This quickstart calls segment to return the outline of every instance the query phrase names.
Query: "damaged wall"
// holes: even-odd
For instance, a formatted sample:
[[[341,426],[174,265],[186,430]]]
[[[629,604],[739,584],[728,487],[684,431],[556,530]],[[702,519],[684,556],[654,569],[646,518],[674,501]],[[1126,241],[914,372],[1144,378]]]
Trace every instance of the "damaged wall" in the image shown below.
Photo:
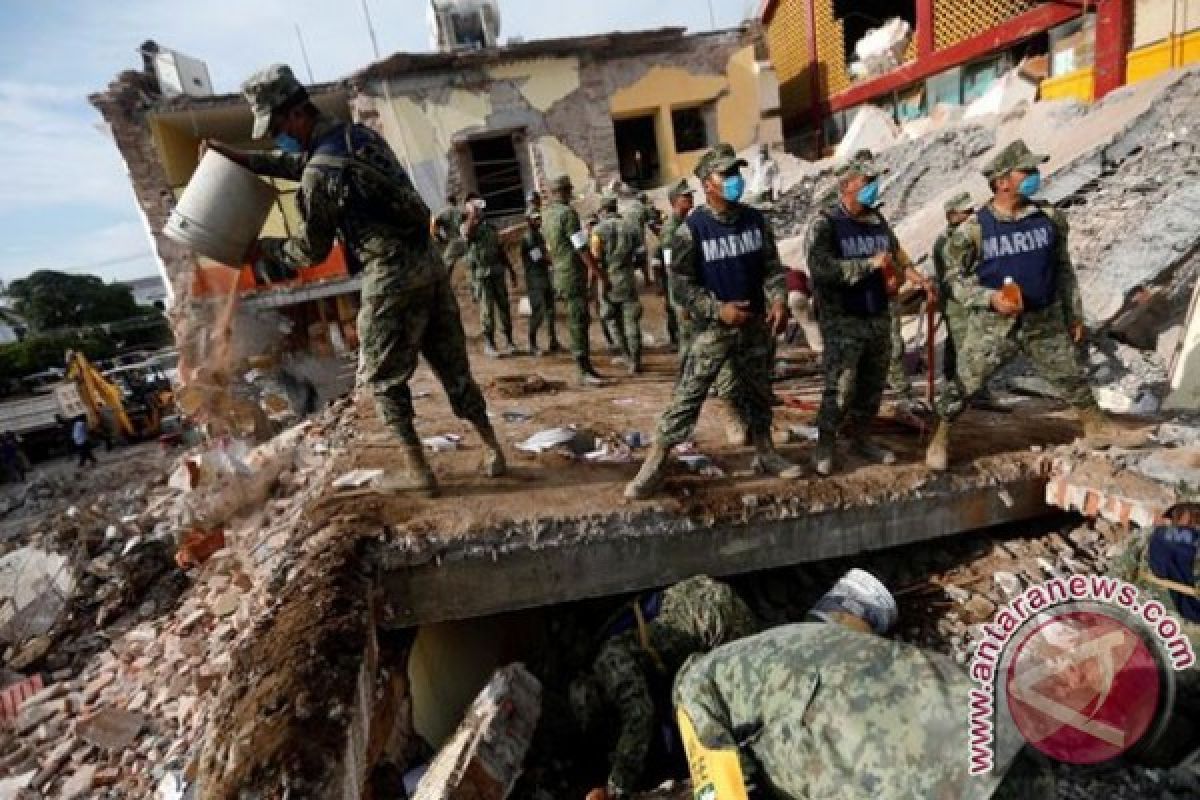
[[[566,172],[579,188],[606,183],[620,175],[613,120],[635,115],[655,115],[662,184],[690,172],[701,153],[677,153],[671,121],[671,110],[711,104],[715,121],[713,136],[742,149],[754,143],[762,131],[778,130],[777,124],[760,125],[764,111],[773,111],[779,103],[761,94],[775,83],[763,80],[749,32],[740,30],[688,37],[678,33],[665,47],[579,47],[575,53],[528,58],[483,53],[478,64],[430,63],[424,67],[392,70],[373,68],[353,79],[358,91],[352,102],[357,118],[377,128],[406,157],[422,195],[439,203],[446,194],[478,189],[469,143],[489,135],[512,134],[524,191]]]

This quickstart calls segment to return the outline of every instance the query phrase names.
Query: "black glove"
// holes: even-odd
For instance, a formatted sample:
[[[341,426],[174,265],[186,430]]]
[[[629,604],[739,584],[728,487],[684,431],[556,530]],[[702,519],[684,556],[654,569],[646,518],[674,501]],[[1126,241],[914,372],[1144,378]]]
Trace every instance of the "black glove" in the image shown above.
[[[294,280],[298,275],[298,271],[293,267],[279,263],[267,258],[260,254],[254,259],[253,270],[257,286],[266,286],[274,283]]]

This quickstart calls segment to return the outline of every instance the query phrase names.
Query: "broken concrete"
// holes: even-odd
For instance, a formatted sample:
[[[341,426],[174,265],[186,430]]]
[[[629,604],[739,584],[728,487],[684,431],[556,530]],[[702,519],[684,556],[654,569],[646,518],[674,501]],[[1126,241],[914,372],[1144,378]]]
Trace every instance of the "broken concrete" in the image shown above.
[[[541,710],[541,684],[523,665],[515,664],[497,671],[467,712],[458,730],[429,766],[413,795],[413,800],[503,800],[507,798],[522,770],[525,756],[532,741]]]

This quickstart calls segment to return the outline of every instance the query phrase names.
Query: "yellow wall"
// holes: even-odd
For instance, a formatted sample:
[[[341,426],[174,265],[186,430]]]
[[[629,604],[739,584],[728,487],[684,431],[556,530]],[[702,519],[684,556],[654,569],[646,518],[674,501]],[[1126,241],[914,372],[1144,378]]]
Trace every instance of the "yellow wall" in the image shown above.
[[[1129,54],[1127,62],[1127,82],[1133,84],[1154,77],[1162,72],[1200,62],[1200,31],[1194,31],[1185,35],[1173,37],[1169,39],[1134,51]]]
[[[488,67],[488,76],[494,80],[514,80],[518,85],[520,90],[530,105],[545,113],[557,102],[579,87],[579,63],[575,57],[518,61]]]
[[[1200,31],[1195,31],[1184,36],[1179,36],[1131,51],[1127,56],[1126,83],[1133,84],[1153,78],[1168,70],[1200,63]],[[1040,85],[1040,97],[1044,100],[1074,98],[1087,103],[1094,99],[1094,69],[1088,68],[1045,80]]]
[[[1094,98],[1094,68],[1090,67],[1043,80],[1040,86],[1040,99],[1045,100],[1076,99],[1082,102],[1091,102]]]
[[[756,142],[760,117],[760,80],[755,67],[754,47],[748,46],[737,51],[730,59],[724,75],[698,75],[678,67],[654,67],[635,83],[616,92],[610,97],[610,113],[614,119],[655,114],[657,141],[663,181],[668,182],[691,174],[704,151],[676,152],[671,110],[695,107],[716,102],[717,140],[732,144],[739,151]]]

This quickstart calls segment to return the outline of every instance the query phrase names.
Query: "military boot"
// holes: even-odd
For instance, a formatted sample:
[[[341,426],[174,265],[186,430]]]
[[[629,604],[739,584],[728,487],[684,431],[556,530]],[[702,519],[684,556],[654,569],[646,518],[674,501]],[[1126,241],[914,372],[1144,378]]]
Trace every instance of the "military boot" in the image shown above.
[[[1139,447],[1145,443],[1145,436],[1142,432],[1125,430],[1097,406],[1079,410],[1079,418],[1084,430],[1084,437],[1087,444],[1096,449],[1119,448],[1132,448]]]
[[[485,337],[484,348],[484,355],[490,358],[497,358],[498,353],[493,340]]]
[[[750,445],[751,441],[750,433],[735,405],[731,401],[722,398],[718,400],[718,405],[722,418],[725,433],[728,443],[732,445],[742,447]]]
[[[948,470],[949,460],[950,432],[951,424],[949,420],[944,418],[939,418],[933,437],[928,447],[925,458],[927,467],[933,470],[942,471]]]
[[[536,337],[531,333],[528,338],[529,352],[532,357],[539,357],[542,355],[542,351],[538,348]]]
[[[896,457],[893,452],[877,444],[865,433],[859,433],[851,437],[851,448],[854,452],[870,461],[885,465],[892,465],[896,463]]]
[[[591,364],[590,360],[585,356],[577,359],[578,371],[578,382],[581,387],[598,387],[607,385],[605,380],[599,375],[595,371]]]
[[[415,492],[426,493],[430,496],[435,496],[438,489],[436,479],[425,457],[423,446],[419,443],[404,443],[401,450],[403,464],[399,472],[387,471],[376,484],[377,489],[386,493]]]
[[[820,431],[814,453],[814,469],[820,475],[826,477],[832,474],[834,467],[835,446],[836,436],[831,432]]]
[[[564,349],[557,338],[552,327],[551,332],[548,352],[552,354],[562,353]]]
[[[493,426],[489,422],[475,426],[487,450],[483,462],[483,471],[488,477],[495,478],[505,475],[507,467],[506,459]]]
[[[636,477],[626,487],[624,491],[625,498],[631,500],[644,500],[654,495],[662,485],[667,469],[668,447],[656,440]]]
[[[755,436],[754,444],[756,452],[753,463],[754,470],[762,474],[775,476],[789,480],[797,479],[803,476],[803,468],[789,461],[777,452],[769,432]]]

